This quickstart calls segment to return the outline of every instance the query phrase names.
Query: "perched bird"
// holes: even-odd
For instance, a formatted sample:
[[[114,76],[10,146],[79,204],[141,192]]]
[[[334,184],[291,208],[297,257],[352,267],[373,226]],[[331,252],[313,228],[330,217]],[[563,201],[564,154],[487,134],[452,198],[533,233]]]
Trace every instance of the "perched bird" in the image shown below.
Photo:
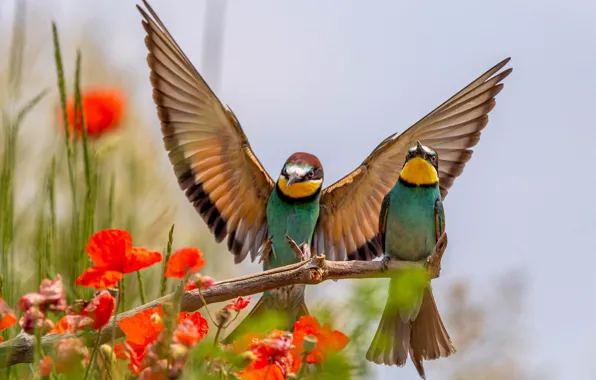
[[[299,245],[309,243],[314,253],[323,253],[331,260],[370,260],[382,254],[377,223],[383,197],[398,179],[399,168],[396,162],[402,160],[409,146],[418,140],[431,145],[444,157],[440,173],[441,192],[444,196],[471,156],[470,148],[476,144],[488,120],[487,115],[495,105],[494,97],[503,89],[501,82],[512,70],[497,73],[510,59],[505,59],[403,133],[390,136],[382,142],[360,166],[331,186],[322,190],[323,172],[319,159],[307,153],[295,153],[288,158],[276,183],[266,172],[254,153],[238,120],[229,107],[224,107],[176,42],[149,4],[144,0],[146,11],[138,7],[144,19],[142,24],[146,32],[145,43],[149,51],[147,59],[150,70],[150,79],[165,146],[179,184],[218,242],[227,239],[227,248],[234,256],[235,263],[241,263],[248,255],[253,262],[259,254],[263,257],[265,270],[301,260],[288,246],[286,235]],[[266,292],[249,316],[255,316],[268,308],[274,308],[287,315],[286,325],[307,312],[304,302],[304,286],[294,286]]]
[[[439,184],[439,156],[434,150],[418,143],[408,150],[405,162],[395,185],[384,197],[379,218],[379,239],[385,255],[384,260],[419,261],[430,256],[439,238],[445,230],[445,219]],[[427,281],[421,286],[415,283],[411,285],[414,295],[408,298],[397,293],[404,284],[399,284],[399,275],[390,280],[388,299],[377,331],[366,356],[367,360],[380,364],[404,366],[409,353],[421,378],[425,378],[422,359],[435,359],[448,356],[455,352],[437,309],[430,285]]]

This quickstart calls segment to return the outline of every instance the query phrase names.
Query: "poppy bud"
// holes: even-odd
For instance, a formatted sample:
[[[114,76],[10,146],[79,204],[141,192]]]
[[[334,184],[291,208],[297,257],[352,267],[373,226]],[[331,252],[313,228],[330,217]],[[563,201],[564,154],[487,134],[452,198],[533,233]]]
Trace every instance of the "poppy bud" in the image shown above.
[[[315,348],[317,343],[317,338],[312,335],[308,335],[304,337],[303,342],[303,348],[306,353],[310,353]]]
[[[230,319],[232,315],[230,310],[226,307],[224,307],[217,312],[215,318],[218,325],[220,327],[226,324]]]

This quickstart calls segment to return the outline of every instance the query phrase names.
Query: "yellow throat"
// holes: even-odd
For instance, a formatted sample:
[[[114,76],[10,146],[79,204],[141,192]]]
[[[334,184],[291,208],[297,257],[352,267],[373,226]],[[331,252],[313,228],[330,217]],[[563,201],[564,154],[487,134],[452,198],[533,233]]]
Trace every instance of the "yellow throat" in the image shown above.
[[[286,187],[288,181],[285,177],[281,176],[278,181],[278,186],[282,193],[287,196],[293,198],[301,198],[310,196],[314,194],[321,186],[322,180],[318,180],[299,182],[293,184],[288,187]]]
[[[407,182],[416,185],[432,185],[438,183],[438,174],[434,167],[427,161],[420,157],[416,157],[406,162],[400,174],[400,177]]]

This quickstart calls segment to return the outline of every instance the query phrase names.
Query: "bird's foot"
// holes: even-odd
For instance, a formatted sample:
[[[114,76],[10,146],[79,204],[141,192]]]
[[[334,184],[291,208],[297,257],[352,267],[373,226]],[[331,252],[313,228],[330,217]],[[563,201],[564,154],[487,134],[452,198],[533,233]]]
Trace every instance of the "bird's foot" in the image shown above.
[[[381,261],[382,265],[382,271],[384,272],[388,270],[389,270],[389,263],[392,259],[390,255],[385,254],[382,259]]]
[[[298,246],[296,242],[288,236],[286,234],[286,238],[288,242],[295,254],[299,261],[304,261],[310,258],[311,256],[311,251],[309,246],[307,243],[303,243]]]
[[[264,262],[262,263],[268,264],[272,250],[272,239],[270,239],[263,245],[260,257],[259,263]]]

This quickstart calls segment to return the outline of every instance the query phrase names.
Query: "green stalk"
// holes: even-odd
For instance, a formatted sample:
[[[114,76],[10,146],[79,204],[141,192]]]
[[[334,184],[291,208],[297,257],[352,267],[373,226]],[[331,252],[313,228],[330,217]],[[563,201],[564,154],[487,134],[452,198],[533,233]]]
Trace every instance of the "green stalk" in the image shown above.
[[[174,229],[174,225],[173,223],[170,229],[168,237],[168,241],[166,250],[165,259],[163,263],[162,273],[162,277],[160,293],[160,297],[163,297],[165,295],[166,291],[167,278],[165,276],[165,271],[167,263],[168,262],[172,252],[173,235]]]
[[[75,173],[73,166],[73,157],[71,144],[69,123],[67,115],[66,100],[66,91],[64,71],[56,23],[52,21],[52,29],[56,68],[57,72],[57,76],[64,131],[64,137],[67,160],[68,174],[71,193],[71,221],[70,230],[71,234],[70,243],[70,247],[65,247],[72,252],[76,252],[73,259],[74,263],[70,267],[70,277],[73,281],[77,276],[77,272],[79,265],[79,250],[80,246],[79,241],[79,223],[77,223],[79,216],[77,208],[76,185]],[[74,292],[78,293],[77,287]]]
[[[75,80],[75,108],[80,114],[82,129],[82,137],[85,179],[86,189],[84,220],[83,241],[86,241],[93,231],[94,213],[94,205],[93,198],[94,192],[93,175],[88,142],[87,126],[86,124],[84,110],[82,106],[82,98],[80,88],[81,53],[78,49],[77,50]]]
[[[96,355],[99,348],[99,346],[101,335],[101,330],[97,331],[97,336],[94,345],[92,353],[90,359],[89,364],[86,369],[85,371],[84,380],[87,380],[88,376],[90,372],[90,368],[92,368],[94,364],[95,358]]]
[[[141,304],[145,304],[146,302],[146,297],[145,292],[143,279],[142,275],[140,271],[138,271],[136,272],[139,289],[139,292],[141,300]]]

